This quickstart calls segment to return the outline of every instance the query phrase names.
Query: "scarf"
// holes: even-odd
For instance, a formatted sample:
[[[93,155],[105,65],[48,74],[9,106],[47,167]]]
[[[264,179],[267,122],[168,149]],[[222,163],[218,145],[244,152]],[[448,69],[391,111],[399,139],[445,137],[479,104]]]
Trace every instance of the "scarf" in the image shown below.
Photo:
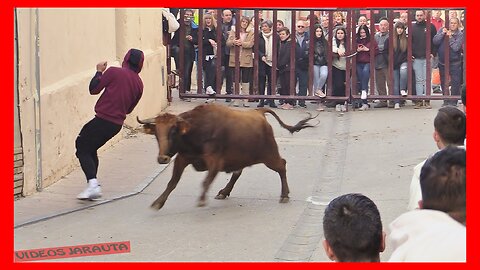
[[[273,31],[269,32],[271,33],[266,33],[262,32],[262,37],[264,38],[265,42],[265,48],[266,64],[270,66],[272,66],[272,49],[273,39],[272,37]]]

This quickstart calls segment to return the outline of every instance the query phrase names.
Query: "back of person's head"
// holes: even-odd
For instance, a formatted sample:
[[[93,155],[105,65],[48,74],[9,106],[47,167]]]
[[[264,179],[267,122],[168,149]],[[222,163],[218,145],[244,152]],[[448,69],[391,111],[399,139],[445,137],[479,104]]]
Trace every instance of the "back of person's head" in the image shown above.
[[[451,106],[447,106],[439,109],[439,110],[434,120],[434,127],[436,132],[444,145],[463,145],[466,135],[466,117],[464,112],[455,107]]]
[[[324,246],[326,252],[330,259],[341,262],[378,262],[380,259],[378,254],[384,250],[384,234],[380,214],[374,202],[364,195],[355,193],[340,196],[331,201],[325,210],[323,221],[323,227],[325,239]]]
[[[140,73],[143,67],[144,57],[144,55],[142,51],[138,49],[132,48],[126,54],[122,63],[122,67],[127,67],[137,73]]]
[[[438,152],[427,160],[421,170],[420,179],[420,183],[422,194],[421,208],[442,211],[449,214],[453,218],[461,223],[465,223],[466,211],[466,151],[464,148],[455,146],[449,146]]]

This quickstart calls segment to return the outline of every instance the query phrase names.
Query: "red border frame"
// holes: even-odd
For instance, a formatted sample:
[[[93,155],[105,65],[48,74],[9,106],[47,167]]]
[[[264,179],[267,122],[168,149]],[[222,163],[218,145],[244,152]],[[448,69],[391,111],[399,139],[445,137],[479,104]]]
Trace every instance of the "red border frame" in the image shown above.
[[[30,269],[34,268],[47,269],[85,269],[85,267],[102,267],[102,269],[116,269],[120,267],[133,267],[137,266],[150,269],[188,267],[215,269],[228,268],[238,269],[247,267],[283,269],[321,267],[351,267],[347,264],[293,263],[247,263],[200,263],[94,263],[87,266],[83,263],[50,263],[46,262],[38,263],[13,263],[13,203],[11,189],[11,153],[13,146],[13,126],[10,122],[13,118],[13,111],[11,107],[13,83],[13,44],[12,40],[13,32],[13,8],[18,7],[150,7],[170,6],[171,1],[160,1],[144,0],[136,1],[114,0],[95,1],[89,0],[76,1],[44,0],[8,0],[0,2],[0,13],[2,42],[0,42],[1,50],[7,52],[7,68],[1,72],[2,81],[5,86],[2,100],[2,113],[5,117],[8,129],[1,134],[4,145],[2,155],[5,159],[1,166],[3,185],[1,189],[2,211],[6,216],[0,221],[1,227],[0,264],[3,269]],[[467,56],[467,80],[470,86],[468,96],[469,104],[467,129],[468,133],[469,165],[467,170],[468,178],[467,201],[468,222],[467,237],[467,264],[432,264],[412,265],[420,267],[445,267],[458,269],[472,268],[478,265],[480,260],[479,243],[480,238],[479,231],[478,216],[475,211],[478,207],[479,201],[475,199],[476,191],[480,190],[477,181],[478,172],[471,165],[475,164],[475,153],[478,148],[476,138],[477,128],[475,124],[479,110],[476,103],[479,98],[480,90],[475,89],[476,63],[480,63],[479,55],[474,48],[478,45],[478,39],[476,20],[478,13],[477,4],[473,1],[459,0],[455,1],[447,0],[442,0],[418,2],[413,0],[395,1],[384,1],[376,0],[362,1],[345,0],[321,5],[325,7],[394,7],[399,6],[417,8],[419,3],[428,8],[443,7],[466,7],[469,24],[476,31],[469,31],[466,44]],[[235,5],[233,1],[228,2],[215,0],[205,1],[175,0],[175,5],[182,7],[205,7],[259,7],[259,0],[244,0]],[[320,5],[318,0],[305,0],[301,2],[265,0],[261,2],[263,7],[311,7]],[[404,264],[357,264],[353,267],[373,269],[383,267],[404,268]]]

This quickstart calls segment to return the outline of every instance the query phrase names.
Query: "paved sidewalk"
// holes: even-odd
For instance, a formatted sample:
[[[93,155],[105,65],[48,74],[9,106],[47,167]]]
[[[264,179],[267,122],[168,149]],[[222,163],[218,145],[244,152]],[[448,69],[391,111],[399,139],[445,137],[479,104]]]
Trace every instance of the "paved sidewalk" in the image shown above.
[[[77,200],[76,196],[86,187],[85,177],[80,166],[54,184],[35,194],[14,201],[14,228],[18,227],[91,207],[134,195],[145,189],[166,166],[158,164],[155,159],[158,149],[154,136],[137,133],[123,139],[109,148],[99,153],[100,164],[98,178],[102,188],[103,198],[93,201],[85,201]],[[128,174],[132,177],[124,177]]]
[[[120,141],[99,153],[99,167],[98,178],[102,188],[103,198],[93,201],[85,201],[77,200],[76,197],[86,186],[85,176],[79,166],[72,172],[42,191],[14,201],[14,228],[16,228],[62,215],[89,208],[94,206],[111,202],[138,194],[148,186],[168,165],[158,164],[155,157],[158,153],[158,146],[154,136],[137,132],[126,136]],[[178,99],[178,93],[174,93],[174,101],[165,111],[177,114],[193,108],[198,105],[203,104],[203,100],[193,100],[193,102],[183,102]],[[224,104],[223,99],[216,102]],[[125,177],[127,175],[132,177]]]

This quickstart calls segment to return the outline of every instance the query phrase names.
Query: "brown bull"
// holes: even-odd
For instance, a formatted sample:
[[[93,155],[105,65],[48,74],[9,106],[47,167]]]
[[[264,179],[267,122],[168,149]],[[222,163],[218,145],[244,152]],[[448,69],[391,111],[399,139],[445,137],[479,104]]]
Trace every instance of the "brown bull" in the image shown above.
[[[307,117],[293,126],[286,125],[274,111],[266,108],[244,111],[231,109],[225,106],[211,104],[198,106],[192,110],[176,115],[168,113],[161,114],[155,118],[147,120],[137,120],[143,127],[145,133],[156,135],[159,147],[158,162],[162,164],[169,162],[172,156],[177,155],[174,163],[173,174],[165,191],[153,203],[151,207],[158,210],[162,208],[169,195],[175,188],[186,166],[190,164],[198,171],[209,171],[203,183],[203,191],[199,199],[198,206],[204,206],[208,189],[213,180],[219,172],[233,172],[232,177],[226,186],[217,194],[216,199],[225,199],[230,193],[236,181],[242,172],[243,168],[259,163],[263,163],[269,168],[279,173],[281,180],[281,204],[289,201],[289,190],[286,175],[286,162],[279,154],[272,128],[266,120],[265,113],[269,113],[275,117],[282,127],[293,133],[308,127],[313,127],[306,122],[316,117]]]

